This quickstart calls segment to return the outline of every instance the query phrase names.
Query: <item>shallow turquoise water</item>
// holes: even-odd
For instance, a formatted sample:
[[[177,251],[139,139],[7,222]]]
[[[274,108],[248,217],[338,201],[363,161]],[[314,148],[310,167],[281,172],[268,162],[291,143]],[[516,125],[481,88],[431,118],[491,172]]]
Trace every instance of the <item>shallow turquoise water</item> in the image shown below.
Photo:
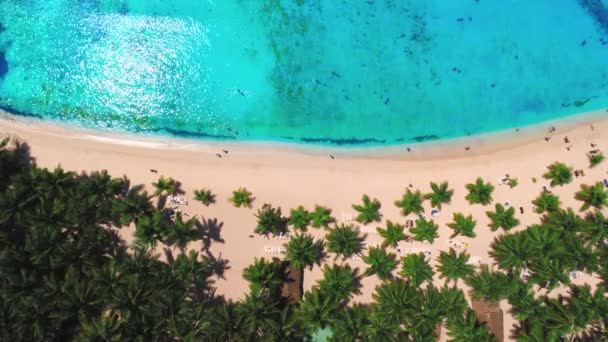
[[[170,0],[0,0],[0,107],[16,112],[91,127],[202,138],[250,140],[279,140],[322,144],[361,145],[396,144],[461,136],[526,125],[608,106],[608,0],[465,0],[370,0],[366,1],[278,0]]]

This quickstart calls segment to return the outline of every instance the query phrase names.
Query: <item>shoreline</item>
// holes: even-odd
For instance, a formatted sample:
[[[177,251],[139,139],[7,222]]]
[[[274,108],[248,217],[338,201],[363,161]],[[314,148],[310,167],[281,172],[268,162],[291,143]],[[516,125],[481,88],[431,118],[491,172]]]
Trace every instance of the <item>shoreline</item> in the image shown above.
[[[281,141],[227,140],[198,139],[168,135],[142,134],[127,132],[114,132],[110,130],[80,127],[66,123],[32,117],[26,117],[0,109],[0,125],[4,126],[8,124],[23,125],[36,129],[44,129],[45,133],[68,135],[73,139],[86,139],[109,144],[157,149],[205,151],[226,149],[235,150],[254,150],[258,152],[272,152],[295,153],[307,155],[333,155],[350,158],[391,159],[407,159],[416,160],[454,158],[481,155],[525,145],[537,139],[568,132],[578,127],[608,120],[608,109],[585,112],[530,125],[474,135],[420,142],[392,145],[359,146],[355,145],[346,147]],[[556,132],[549,132],[554,127]]]
[[[242,278],[242,271],[257,258],[281,257],[266,253],[266,246],[282,246],[286,241],[275,238],[265,239],[252,233],[256,225],[255,213],[266,203],[282,208],[284,215],[289,215],[289,209],[302,205],[309,210],[318,204],[329,207],[338,223],[352,223],[353,211],[351,205],[360,202],[363,193],[382,202],[383,222],[358,226],[365,235],[365,246],[379,245],[383,239],[374,231],[387,220],[401,223],[416,216],[403,216],[393,202],[401,197],[406,189],[429,192],[429,182],[447,181],[454,192],[452,203],[444,206],[439,215],[432,218],[439,226],[439,237],[431,244],[412,242],[400,242],[401,255],[431,250],[431,266],[437,266],[436,257],[451,246],[451,230],[447,226],[455,212],[473,216],[477,221],[475,239],[460,237],[456,239],[467,245],[466,252],[481,263],[493,265],[489,252],[492,241],[505,232],[489,230],[486,211],[493,210],[494,203],[505,203],[524,210],[524,214],[516,214],[521,224],[509,232],[516,232],[540,221],[541,216],[533,211],[532,201],[549,183],[541,177],[547,166],[558,160],[585,172],[585,176],[575,178],[571,184],[550,189],[562,199],[562,207],[578,210],[581,204],[573,198],[581,184],[591,184],[608,178],[608,161],[590,170],[587,154],[591,149],[600,149],[608,155],[608,119],[605,112],[595,112],[566,123],[545,123],[532,131],[520,130],[521,135],[515,139],[498,139],[495,144],[480,138],[466,137],[466,144],[476,147],[467,152],[461,146],[417,148],[410,153],[403,151],[378,151],[356,154],[341,153],[338,149],[321,149],[315,150],[280,147],[270,144],[195,144],[175,139],[161,142],[157,139],[127,139],[123,136],[91,134],[86,131],[68,129],[38,121],[29,122],[0,114],[0,134],[16,137],[27,143],[37,166],[51,168],[61,165],[64,169],[79,172],[106,169],[114,177],[128,176],[132,184],[142,184],[149,193],[153,192],[151,184],[161,175],[179,180],[190,203],[178,207],[183,213],[217,223],[223,242],[213,242],[209,250],[215,257],[228,261],[228,268],[221,277],[214,278],[217,294],[235,300],[243,298],[248,288],[247,281]],[[495,186],[494,201],[490,206],[471,205],[465,200],[466,184],[474,181],[478,176]],[[233,207],[228,201],[232,191],[245,186],[256,198],[251,209]],[[365,276],[361,282],[361,292],[350,303],[369,302],[379,279]],[[204,187],[211,189],[217,196],[216,203],[208,207],[192,200],[193,191]],[[321,267],[316,266],[311,270],[305,270],[304,289],[308,290],[323,276]],[[505,336],[515,322],[508,312],[508,304],[503,301]],[[514,188],[499,184],[506,174],[518,179],[519,185]],[[128,243],[133,240],[134,227],[120,229],[120,236]],[[367,267],[359,257],[346,261],[362,273]],[[584,274],[576,279],[577,284],[588,283],[594,286],[598,280],[594,277]],[[308,232],[317,239],[325,238],[326,230],[310,228]],[[549,141],[545,141],[546,129],[554,125],[556,129]],[[201,242],[197,241],[187,248],[202,253]],[[434,284],[440,288],[444,282],[435,273]],[[432,210],[427,200],[423,205],[427,214]],[[164,255],[160,244],[155,252]],[[467,286],[461,283],[459,287],[467,293]],[[563,142],[566,135],[570,143]],[[324,264],[331,264],[331,258]]]

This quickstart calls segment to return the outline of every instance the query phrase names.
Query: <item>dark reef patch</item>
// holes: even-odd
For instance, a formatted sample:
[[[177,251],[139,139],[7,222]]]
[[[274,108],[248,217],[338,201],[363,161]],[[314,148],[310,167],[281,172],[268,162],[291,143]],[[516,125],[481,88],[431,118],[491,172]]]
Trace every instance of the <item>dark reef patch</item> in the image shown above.
[[[6,28],[3,23],[0,22],[0,33],[3,33],[6,29]]]
[[[9,68],[8,63],[6,59],[4,51],[0,51],[0,79],[4,78],[4,77],[8,72]]]
[[[236,140],[235,136],[225,135],[218,135],[201,132],[195,132],[183,130],[174,129],[166,127],[161,127],[163,128],[152,129],[146,131],[160,132],[164,131],[165,132],[175,136],[191,138],[206,138],[222,140]]]
[[[18,116],[34,118],[43,119],[42,115],[20,111],[10,106],[2,105],[0,105],[0,110],[2,110],[14,115],[18,115]]]
[[[383,144],[387,141],[383,139],[382,140],[370,138],[364,139],[359,139],[355,138],[345,139],[321,138],[308,138],[302,137],[304,138],[300,138],[300,141],[308,143],[327,143],[337,145],[358,145],[376,143]]]
[[[608,9],[601,1],[597,0],[579,0],[581,6],[589,12],[589,13],[604,30],[608,33]]]
[[[413,141],[414,140],[417,142],[422,142],[427,141],[440,139],[441,138],[437,135],[432,134],[434,135],[429,135],[419,136],[413,137]]]

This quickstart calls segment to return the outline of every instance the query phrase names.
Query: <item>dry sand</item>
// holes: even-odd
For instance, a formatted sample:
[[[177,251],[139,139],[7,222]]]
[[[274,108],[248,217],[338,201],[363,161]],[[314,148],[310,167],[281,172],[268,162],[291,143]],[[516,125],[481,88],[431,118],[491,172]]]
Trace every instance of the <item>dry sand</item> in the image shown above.
[[[145,184],[149,190],[160,174],[172,177],[182,182],[189,204],[181,207],[181,211],[209,220],[218,219],[224,243],[213,242],[210,249],[213,255],[229,261],[223,279],[216,280],[217,293],[236,300],[242,298],[248,289],[248,284],[241,276],[243,268],[252,263],[255,257],[281,257],[264,253],[264,245],[281,246],[285,241],[274,238],[265,240],[258,236],[249,238],[256,224],[255,212],[265,203],[280,206],[286,215],[292,207],[303,205],[311,210],[316,203],[331,207],[339,223],[356,216],[350,204],[359,203],[363,193],[381,200],[384,218],[400,222],[405,220],[393,204],[410,184],[424,193],[430,191],[429,182],[446,180],[455,191],[452,204],[446,206],[435,220],[439,225],[439,238],[431,245],[416,242],[400,244],[401,253],[430,250],[434,261],[440,250],[448,250],[451,231],[446,225],[455,211],[473,215],[477,219],[476,239],[459,237],[454,240],[469,244],[468,251],[473,258],[483,263],[493,263],[488,254],[490,242],[502,231],[492,233],[487,226],[489,220],[484,213],[494,206],[469,205],[465,200],[465,185],[480,176],[497,186],[493,195],[495,203],[508,201],[517,208],[523,207],[526,214],[516,216],[523,222],[518,229],[539,221],[540,216],[533,212],[531,202],[548,182],[541,178],[547,166],[555,161],[561,161],[585,172],[585,176],[564,187],[552,190],[561,197],[564,206],[578,209],[580,205],[572,197],[582,183],[593,183],[608,177],[608,162],[590,170],[586,154],[593,144],[608,153],[608,112],[602,111],[521,129],[505,131],[495,134],[437,143],[411,145],[408,153],[405,146],[377,149],[306,148],[282,144],[199,142],[165,138],[135,137],[77,129],[4,115],[0,116],[0,133],[15,135],[29,144],[39,166],[54,167],[59,164],[65,169],[86,171],[106,169],[114,176],[128,175],[133,184]],[[228,201],[231,193],[241,185],[252,191],[256,199],[252,209],[233,208]],[[217,204],[207,207],[192,200],[192,190],[209,186],[217,195]],[[375,285],[379,283],[373,276],[363,279],[362,292],[354,301],[369,301]],[[305,288],[312,286],[322,275],[319,266],[305,273]],[[361,229],[369,233],[366,240],[369,245],[380,244],[381,238],[373,232],[379,224],[371,224]],[[513,189],[498,183],[507,174],[519,180],[519,185]],[[514,321],[509,315],[505,315],[505,339]],[[351,265],[363,271],[366,267],[361,260],[348,260]],[[122,236],[127,240],[131,239],[132,229],[123,229]],[[324,231],[312,228],[312,235],[323,238]],[[430,216],[430,204],[425,202],[426,216]],[[191,248],[200,250],[200,244],[193,244]],[[577,282],[594,280],[580,277]],[[507,303],[500,303],[506,314]],[[157,169],[159,174],[150,173],[150,169]],[[563,143],[566,135],[571,143]],[[554,126],[555,132],[547,133]],[[436,284],[444,284],[437,278]],[[327,261],[333,262],[333,255]]]

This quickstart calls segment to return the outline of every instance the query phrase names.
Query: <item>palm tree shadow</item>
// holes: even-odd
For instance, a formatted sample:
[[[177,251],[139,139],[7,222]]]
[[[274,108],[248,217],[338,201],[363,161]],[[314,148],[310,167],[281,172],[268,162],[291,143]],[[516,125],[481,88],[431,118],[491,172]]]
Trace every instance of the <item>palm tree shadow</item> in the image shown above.
[[[201,235],[201,240],[203,245],[202,250],[208,253],[210,249],[212,242],[225,243],[225,240],[221,236],[221,231],[223,227],[224,223],[223,222],[219,222],[217,218],[209,219],[203,218],[199,225],[196,226]]]
[[[209,267],[211,274],[216,276],[221,279],[226,279],[224,275],[226,270],[230,269],[229,260],[221,258],[221,253],[216,257],[208,250],[204,250],[205,254],[205,258],[209,264]]]

